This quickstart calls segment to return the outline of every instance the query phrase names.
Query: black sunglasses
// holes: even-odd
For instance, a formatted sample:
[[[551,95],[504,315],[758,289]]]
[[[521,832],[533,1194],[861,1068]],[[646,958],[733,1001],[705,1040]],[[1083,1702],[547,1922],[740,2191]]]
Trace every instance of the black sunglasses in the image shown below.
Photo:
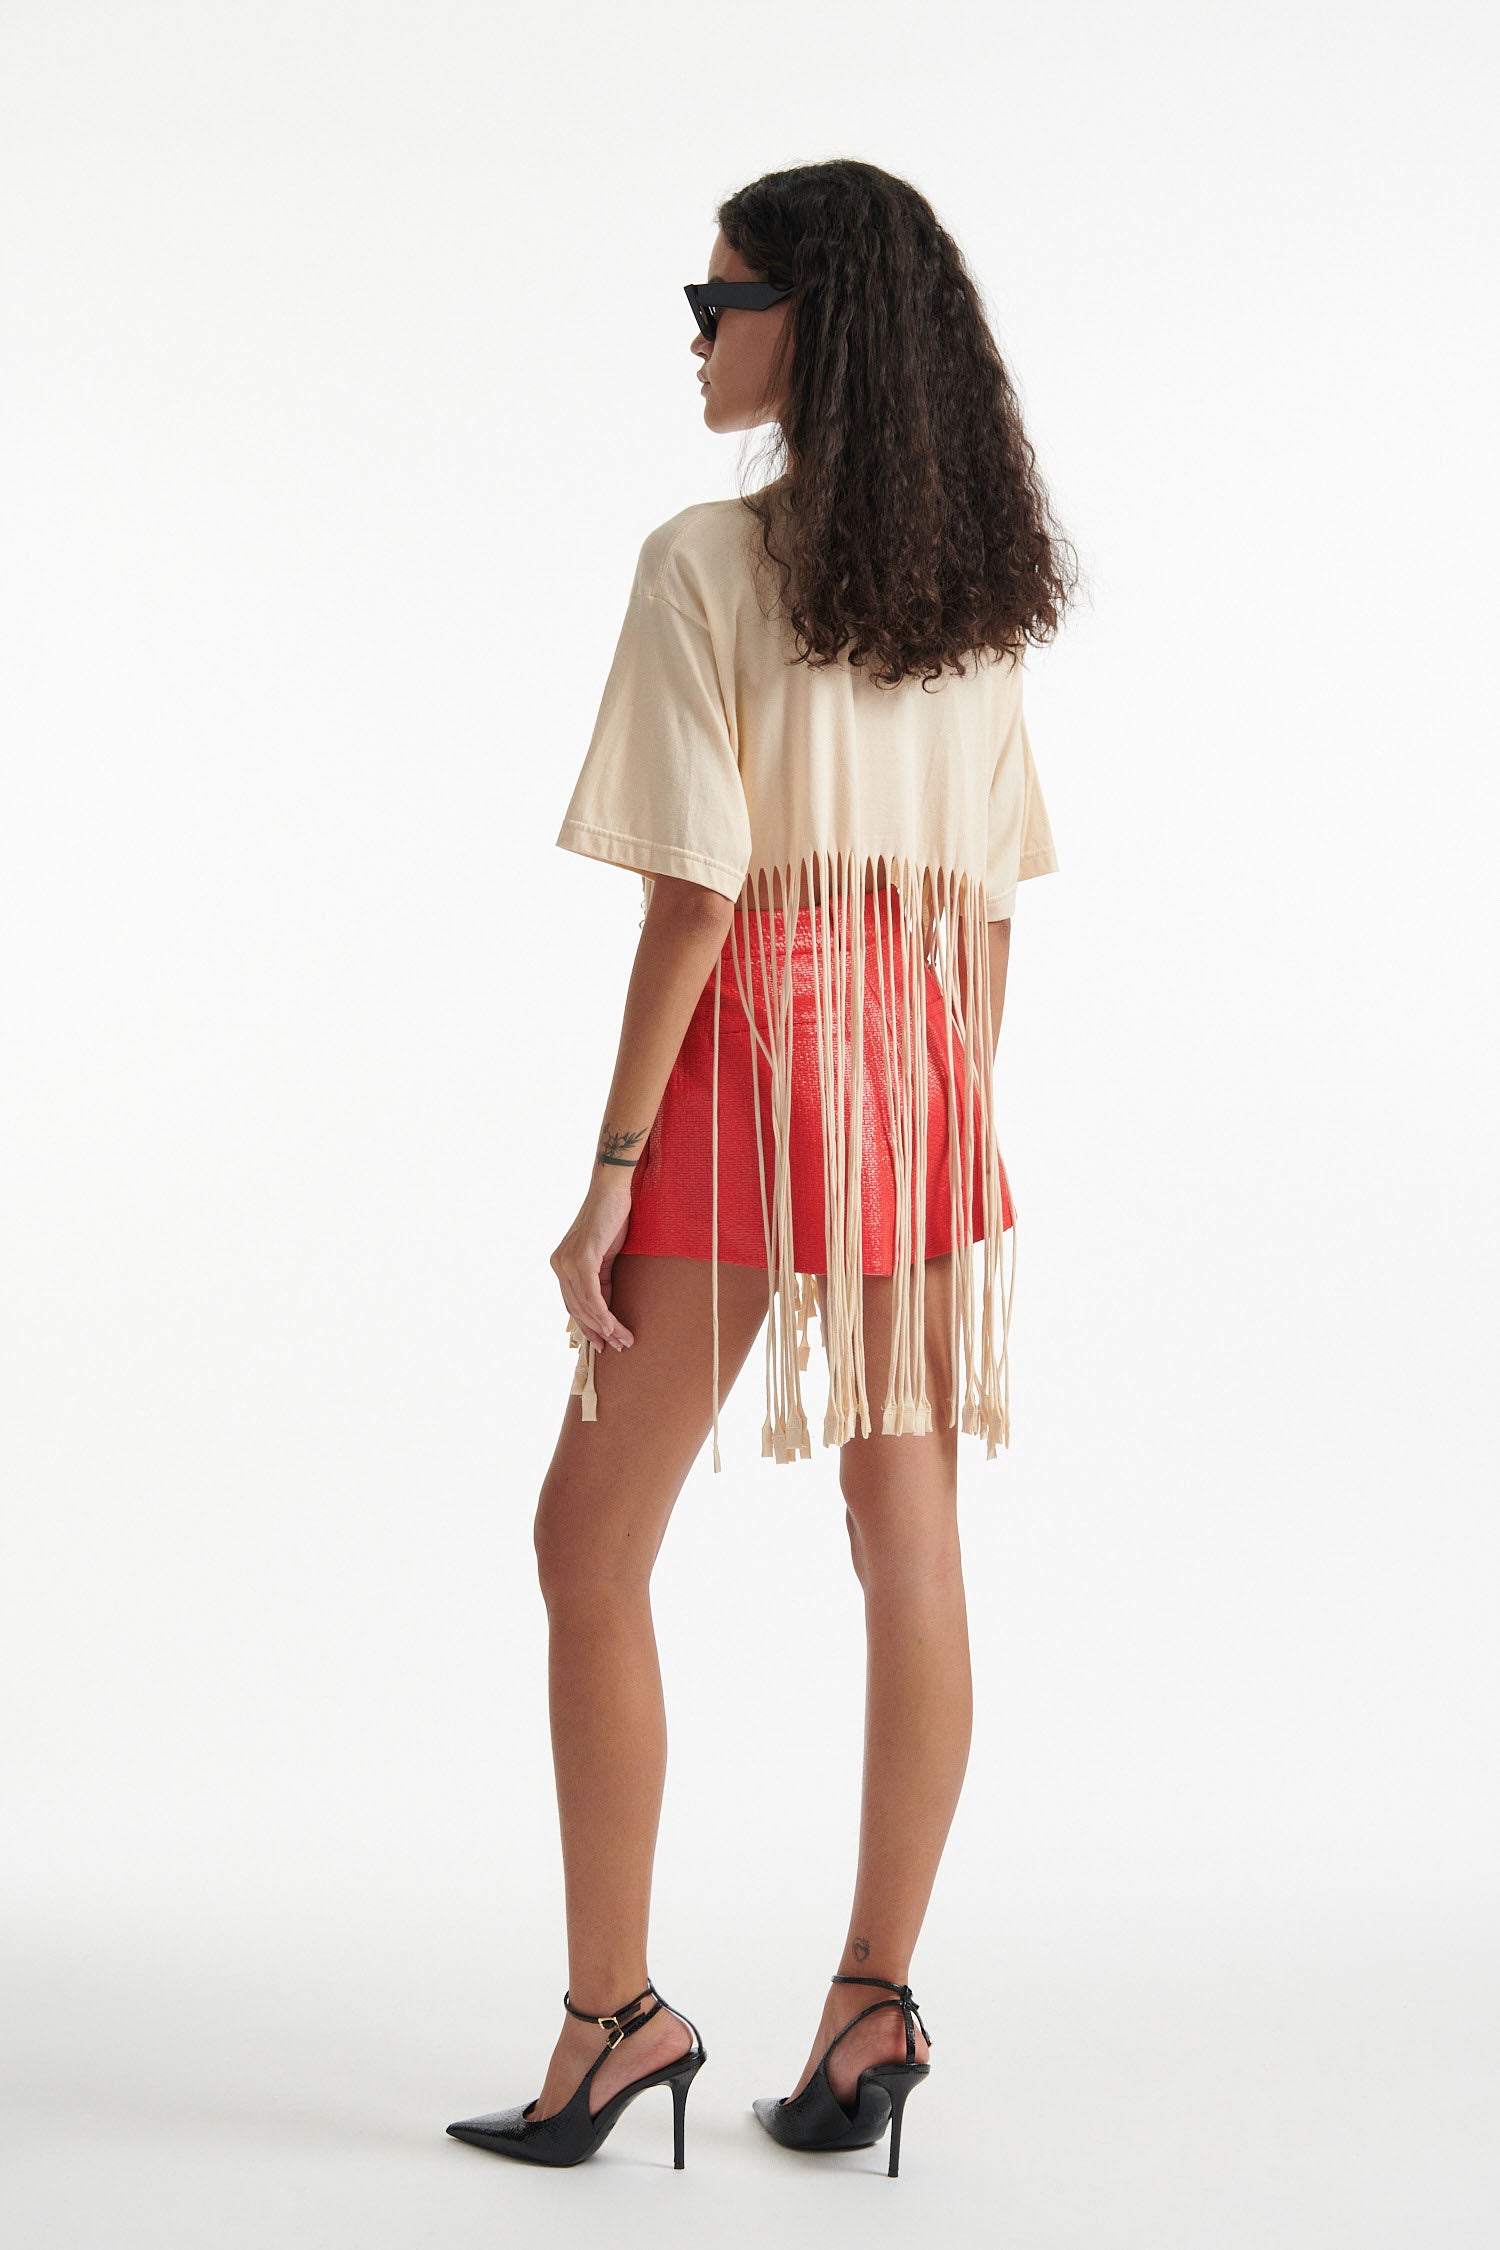
[[[715,337],[718,313],[723,309],[766,309],[792,293],[791,285],[781,286],[768,283],[715,281],[703,284],[694,283],[683,286],[700,331],[711,342]]]

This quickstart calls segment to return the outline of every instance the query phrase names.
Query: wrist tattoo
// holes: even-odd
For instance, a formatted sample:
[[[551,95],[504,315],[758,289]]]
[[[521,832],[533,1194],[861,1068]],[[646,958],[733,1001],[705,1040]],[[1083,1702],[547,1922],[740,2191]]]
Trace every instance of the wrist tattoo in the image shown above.
[[[628,1132],[610,1129],[606,1126],[601,1135],[597,1156],[597,1162],[632,1167],[639,1161],[639,1153],[632,1155],[625,1153],[646,1137],[649,1128]]]

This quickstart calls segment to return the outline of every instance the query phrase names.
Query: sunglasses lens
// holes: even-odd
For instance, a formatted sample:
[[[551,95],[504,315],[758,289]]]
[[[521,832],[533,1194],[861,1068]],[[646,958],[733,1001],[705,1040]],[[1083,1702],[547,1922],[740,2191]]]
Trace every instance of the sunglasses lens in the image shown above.
[[[714,340],[720,309],[710,301],[706,302],[707,292],[702,284],[688,286],[686,293],[700,332],[710,341]]]

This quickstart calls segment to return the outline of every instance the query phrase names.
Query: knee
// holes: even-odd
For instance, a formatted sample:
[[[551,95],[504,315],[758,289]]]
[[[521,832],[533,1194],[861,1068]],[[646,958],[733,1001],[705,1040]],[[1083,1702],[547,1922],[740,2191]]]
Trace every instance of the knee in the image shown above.
[[[890,1494],[846,1489],[846,1527],[855,1575],[868,1594],[888,1585],[910,1589],[919,1584],[936,1585],[962,1573],[961,1549],[955,1509],[921,1507],[916,1493]]]
[[[642,1557],[627,1531],[615,1536],[600,1522],[598,1511],[589,1504],[588,1496],[566,1481],[550,1479],[543,1484],[533,1523],[533,1545],[539,1586],[547,1606],[581,1597],[608,1600],[650,1580],[651,1561]]]

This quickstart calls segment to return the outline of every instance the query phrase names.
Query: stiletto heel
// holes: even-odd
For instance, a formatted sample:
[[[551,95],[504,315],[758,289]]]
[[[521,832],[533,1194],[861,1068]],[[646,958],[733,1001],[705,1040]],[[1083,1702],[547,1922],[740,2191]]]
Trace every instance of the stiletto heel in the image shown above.
[[[871,2146],[891,2126],[890,2178],[898,2175],[902,2117],[908,2095],[929,2075],[930,2065],[916,2060],[913,2018],[930,2046],[934,2044],[909,1986],[877,1977],[835,1974],[833,1982],[881,1986],[897,1997],[873,2002],[850,2019],[829,2043],[806,2086],[796,2097],[757,2097],[752,2104],[754,2114],[770,2135],[784,2146],[811,2152]],[[861,2073],[854,2092],[854,2108],[850,2111],[834,2094],[825,2069],[830,2053],[852,2026],[882,2008],[901,2008],[905,2030],[906,2055],[904,2061],[870,2064]]]
[[[871,2066],[864,2075],[886,2089],[890,2099],[890,2125],[891,2137],[888,2176],[895,2177],[898,2173],[902,2119],[905,2101],[926,2072],[926,2065],[885,2064]]]
[[[701,2056],[693,2061],[690,2067],[670,2079],[674,2105],[674,2169],[683,2169],[685,2164],[685,2114],[687,2094],[702,2060]]]
[[[606,2045],[591,2064],[564,2108],[541,2119],[530,2118],[536,2101],[452,2123],[445,2130],[452,2136],[497,2153],[551,2166],[575,2165],[596,2151],[630,2102],[650,2086],[670,2085],[673,2097],[674,2169],[684,2169],[685,2106],[688,2089],[707,2056],[697,2025],[667,2004],[649,1981],[647,1987],[609,2016],[590,2016],[572,2006],[568,1992],[564,1996],[564,2009],[581,2020],[597,2023],[606,2035]],[[681,2017],[692,2033],[693,2044],[686,2053],[620,2088],[592,2115],[589,2108],[589,2088],[600,2063],[623,2039],[638,2031],[664,2008]],[[647,1993],[655,1996],[656,2006],[642,2010]]]

